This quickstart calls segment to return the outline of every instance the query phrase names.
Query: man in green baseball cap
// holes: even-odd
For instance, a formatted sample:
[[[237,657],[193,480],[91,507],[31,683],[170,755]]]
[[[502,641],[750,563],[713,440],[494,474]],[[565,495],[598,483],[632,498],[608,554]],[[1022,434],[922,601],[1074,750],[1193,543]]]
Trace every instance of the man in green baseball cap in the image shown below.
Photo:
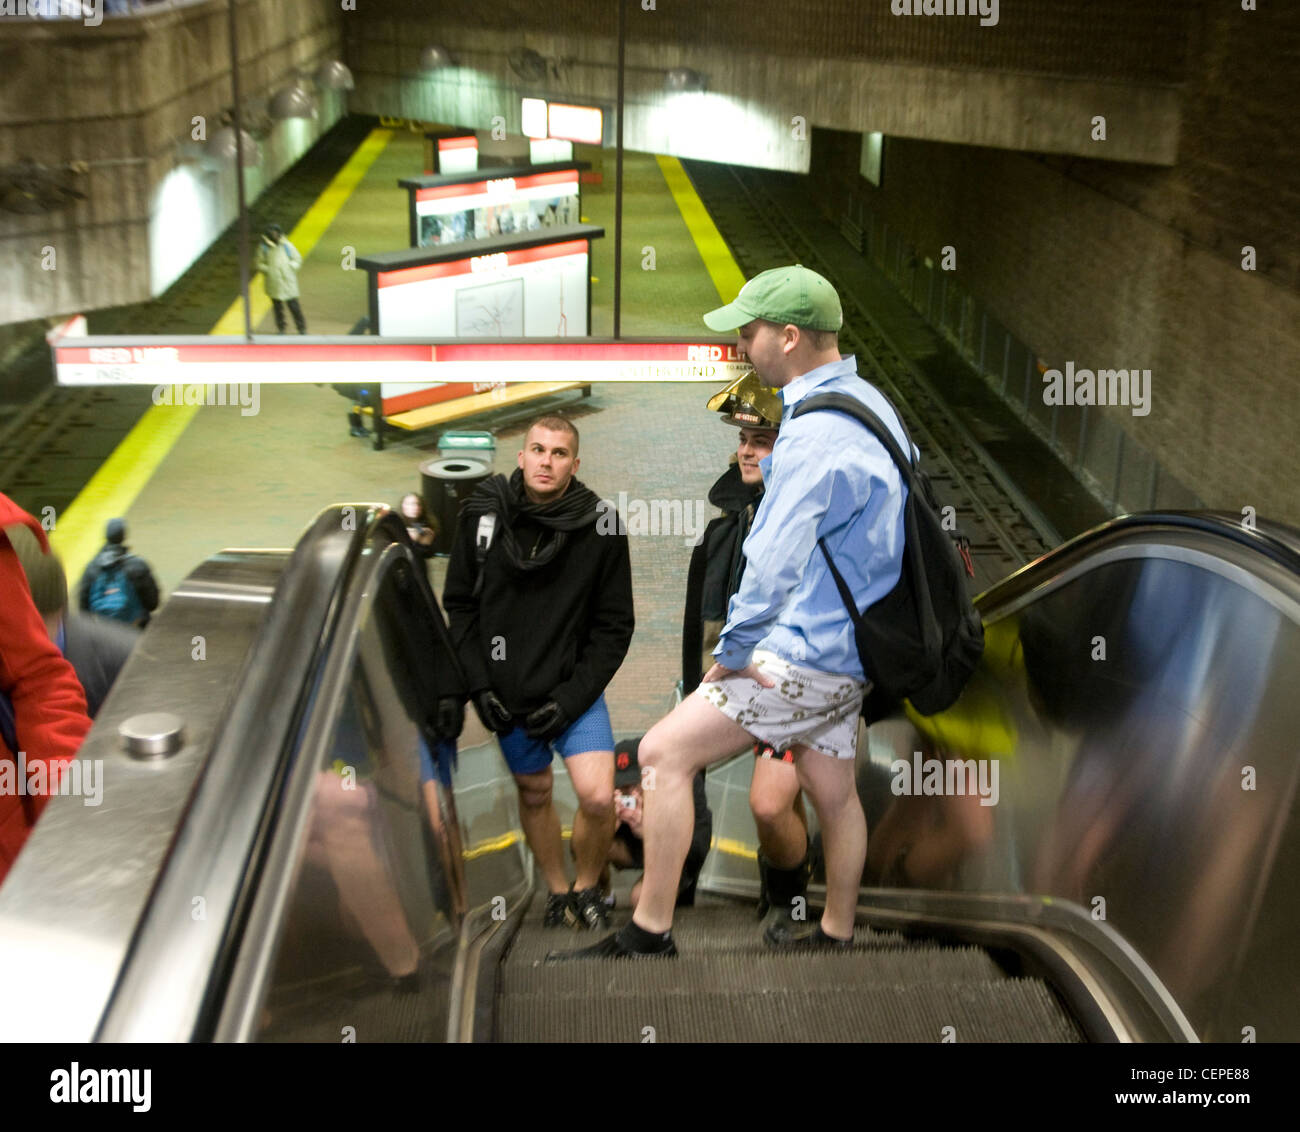
[[[645,870],[642,891],[631,922],[593,947],[547,958],[671,957],[678,952],[671,932],[677,881],[691,840],[691,784],[697,772],[755,741],[781,753],[790,751],[799,785],[811,800],[820,820],[827,877],[826,907],[819,921],[808,915],[801,893],[765,925],[764,938],[774,948],[846,949],[853,946],[858,888],[866,855],[867,831],[854,776],[861,702],[868,686],[850,618],[826,559],[832,557],[858,610],[869,607],[892,591],[901,574],[906,490],[897,468],[878,437],[842,411],[795,412],[807,399],[833,393],[859,401],[881,419],[904,451],[910,443],[895,411],[883,395],[858,375],[855,358],[839,354],[838,333],[844,319],[838,295],[827,280],[799,264],[764,272],[748,282],[734,301],[703,316],[713,331],[737,330],[739,347],[763,385],[779,391],[781,426],[770,455],[758,462],[766,489],[742,547],[746,566],[728,606],[713,664],[696,689],[642,737],[638,760],[655,774],[655,789],[645,794]]]
[[[844,320],[838,294],[826,278],[800,264],[765,271],[746,283],[734,301],[704,315],[706,326],[718,332],[737,330],[739,352],[749,360],[763,384],[779,389],[796,377],[821,366],[839,361],[838,332]]]
[[[719,332],[728,332],[759,318],[777,324],[790,324],[806,330],[838,333],[844,322],[838,294],[828,280],[816,272],[797,264],[763,272],[747,282],[732,302],[705,314],[703,320],[709,328]]]

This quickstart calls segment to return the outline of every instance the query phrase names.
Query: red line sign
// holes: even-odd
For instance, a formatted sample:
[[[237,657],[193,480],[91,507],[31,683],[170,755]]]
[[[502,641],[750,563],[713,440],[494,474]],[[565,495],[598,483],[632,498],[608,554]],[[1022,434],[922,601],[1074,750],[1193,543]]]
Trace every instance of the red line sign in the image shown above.
[[[76,339],[51,347],[57,379],[61,385],[145,385],[229,383],[407,383],[548,381],[552,380],[705,382],[721,384],[734,380],[750,368],[737,354],[734,340],[709,339],[693,341],[570,339],[514,341],[453,340],[417,341],[351,336],[341,338],[255,339],[203,337],[97,337]]]

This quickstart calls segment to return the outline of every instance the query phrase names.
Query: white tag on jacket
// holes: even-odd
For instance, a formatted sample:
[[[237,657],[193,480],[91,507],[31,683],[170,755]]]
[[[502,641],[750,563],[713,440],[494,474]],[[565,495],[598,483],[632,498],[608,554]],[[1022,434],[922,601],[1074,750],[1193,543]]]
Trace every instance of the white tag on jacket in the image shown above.
[[[489,549],[494,533],[497,517],[493,512],[481,516],[478,523],[475,545],[477,550],[480,554],[485,553]]]

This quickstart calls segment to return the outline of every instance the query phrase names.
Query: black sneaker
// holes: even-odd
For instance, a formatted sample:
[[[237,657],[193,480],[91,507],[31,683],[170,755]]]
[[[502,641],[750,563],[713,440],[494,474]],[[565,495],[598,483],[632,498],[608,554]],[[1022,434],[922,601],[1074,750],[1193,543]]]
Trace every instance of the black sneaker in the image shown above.
[[[769,946],[781,950],[812,949],[840,951],[847,951],[853,947],[853,938],[846,940],[828,936],[823,930],[819,922],[812,924],[783,920],[771,922],[764,933],[764,937]]]
[[[644,952],[633,950],[625,946],[621,940],[621,933],[614,933],[594,945],[574,951],[562,952],[558,951],[550,952],[545,959],[548,965],[577,960],[622,959],[659,959],[676,957],[678,953],[674,943],[670,937],[665,948],[652,952]]]
[[[595,931],[608,929],[608,909],[604,901],[604,896],[598,885],[575,893],[571,893],[569,906],[567,911],[568,921],[574,928],[584,928]]]
[[[570,922],[571,893],[553,893],[548,896],[543,918],[543,928],[567,926]]]

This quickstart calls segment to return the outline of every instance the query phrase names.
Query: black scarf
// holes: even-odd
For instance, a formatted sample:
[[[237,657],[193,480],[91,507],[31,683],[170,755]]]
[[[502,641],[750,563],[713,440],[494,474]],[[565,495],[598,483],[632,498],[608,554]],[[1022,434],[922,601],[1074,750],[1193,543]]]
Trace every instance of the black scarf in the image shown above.
[[[559,499],[543,504],[531,502],[524,489],[523,472],[517,468],[508,480],[502,475],[495,475],[486,480],[465,503],[464,512],[471,517],[492,513],[498,515],[499,538],[508,566],[518,574],[542,568],[555,559],[567,541],[567,534],[595,523],[600,513],[598,496],[575,478],[571,480],[565,492]],[[522,553],[514,527],[521,518],[545,528],[540,541],[527,557]]]

